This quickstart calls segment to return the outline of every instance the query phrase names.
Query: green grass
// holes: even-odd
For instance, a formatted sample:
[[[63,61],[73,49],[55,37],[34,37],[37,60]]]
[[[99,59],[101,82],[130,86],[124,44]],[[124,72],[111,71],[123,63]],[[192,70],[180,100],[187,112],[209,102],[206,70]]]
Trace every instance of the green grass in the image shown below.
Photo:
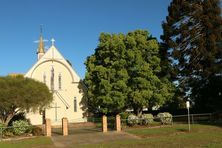
[[[53,141],[52,143],[51,138],[45,137],[35,137],[37,138],[26,139],[20,140],[8,141],[4,141],[0,142],[0,148],[26,148],[37,147],[41,147],[41,146],[45,148],[46,147],[52,147],[53,145]]]
[[[222,124],[215,125],[203,124],[199,124],[191,125],[191,130],[189,133],[187,124],[175,124],[172,126],[157,128],[140,128],[136,127],[130,128],[124,130],[131,135],[138,137],[134,139],[124,139],[112,141],[112,137],[109,142],[105,142],[94,144],[83,144],[79,145],[71,144],[71,142],[69,146],[77,147],[96,148],[134,148],[161,147],[165,148],[190,147],[205,147],[222,148]],[[38,137],[36,138],[28,139],[12,141],[0,142],[0,148],[28,148],[32,147],[39,148],[50,148],[54,147],[51,138],[45,137]],[[67,141],[70,142],[72,141]]]
[[[221,126],[213,125],[199,125],[201,124],[193,125],[191,126],[191,130],[190,132],[187,130],[189,126],[182,124],[178,124],[180,125],[174,125],[169,127],[155,128],[130,128],[125,131],[129,133],[137,136],[142,139],[127,140],[123,140],[119,141],[111,142],[96,144],[83,145],[80,147],[99,147],[104,148],[108,147],[113,148],[117,147],[126,148],[155,147],[173,148],[176,147],[210,147],[221,148],[222,146],[222,128]]]

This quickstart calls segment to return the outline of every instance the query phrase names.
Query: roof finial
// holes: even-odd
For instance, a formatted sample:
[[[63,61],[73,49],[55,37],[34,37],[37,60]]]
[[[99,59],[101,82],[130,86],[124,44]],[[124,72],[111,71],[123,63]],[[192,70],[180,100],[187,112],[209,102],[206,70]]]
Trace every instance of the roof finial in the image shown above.
[[[42,25],[40,25],[40,37],[39,42],[38,53],[44,53],[45,52],[44,49],[44,43],[42,35]]]
[[[41,23],[40,28],[40,36],[42,36],[42,27],[43,25]]]

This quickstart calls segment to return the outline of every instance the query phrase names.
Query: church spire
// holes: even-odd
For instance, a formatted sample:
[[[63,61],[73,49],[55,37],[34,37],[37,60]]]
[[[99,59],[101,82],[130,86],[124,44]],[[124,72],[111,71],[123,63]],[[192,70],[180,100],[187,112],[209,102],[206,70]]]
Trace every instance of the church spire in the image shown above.
[[[45,52],[44,49],[44,43],[42,35],[42,26],[40,26],[40,35],[39,44],[37,52],[38,56],[38,60],[43,56]]]

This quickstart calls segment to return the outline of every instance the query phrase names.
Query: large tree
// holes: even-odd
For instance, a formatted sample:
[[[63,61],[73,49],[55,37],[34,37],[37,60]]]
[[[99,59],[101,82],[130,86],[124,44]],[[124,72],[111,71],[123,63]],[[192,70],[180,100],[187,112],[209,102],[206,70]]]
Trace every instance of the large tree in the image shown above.
[[[102,33],[99,39],[100,43],[96,49],[94,54],[87,58],[86,65],[87,70],[86,75],[84,82],[88,88],[87,93],[87,98],[88,98],[87,102],[89,111],[95,113],[109,114],[113,114],[121,112],[125,107],[128,92],[127,83],[128,78],[128,74],[126,70],[126,61],[124,58],[126,49],[124,42],[123,43],[124,35],[121,34],[117,35],[113,35]]]
[[[38,111],[42,110],[48,106],[51,102],[53,98],[51,93],[46,85],[42,83],[29,78],[25,78],[22,76],[17,76],[11,77],[13,76],[8,76],[6,77],[0,77],[0,123],[7,125],[13,117],[17,114],[21,112]]]
[[[170,100],[173,94],[173,88],[167,77],[160,77],[161,68],[160,63],[159,46],[157,40],[150,35],[147,31],[137,30],[138,31],[127,33],[125,41],[127,49],[127,56],[126,54],[127,62],[127,69],[129,76],[128,85],[129,89],[128,100],[129,107],[132,107],[137,115],[141,114],[144,107],[151,109],[155,106],[160,106],[164,104],[168,100]]]
[[[87,71],[86,76],[84,80],[88,88],[88,100],[89,110],[93,112],[100,112],[105,114],[110,113],[118,113],[128,108],[133,108],[136,114],[140,114],[145,106],[151,108],[154,106],[162,105],[166,100],[172,98],[172,94],[169,90],[173,87],[169,87],[169,81],[163,81],[157,76],[160,71],[160,61],[158,53],[159,49],[158,43],[147,31],[137,30],[138,31],[130,32],[126,35],[120,34],[108,34],[102,33],[100,37],[100,42],[98,48],[96,48],[95,53],[87,59],[86,63]]]
[[[219,0],[173,0],[168,8],[169,15],[167,16],[166,21],[162,24],[164,32],[161,38],[166,46],[165,47],[165,54],[167,54],[169,60],[170,60],[173,67],[173,72],[171,72],[171,75],[176,84],[179,92],[183,98],[190,97],[195,101],[199,95],[200,91],[195,90],[203,87],[209,83],[210,77],[213,77],[220,72],[221,66],[222,49],[219,45],[222,40],[221,31],[222,33],[222,22],[220,12]]]

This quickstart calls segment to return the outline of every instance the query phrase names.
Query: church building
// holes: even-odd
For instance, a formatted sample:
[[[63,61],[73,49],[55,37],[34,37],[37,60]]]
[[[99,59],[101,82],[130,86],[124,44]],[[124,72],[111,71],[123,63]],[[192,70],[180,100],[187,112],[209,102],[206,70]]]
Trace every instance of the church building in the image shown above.
[[[69,123],[82,122],[86,120],[83,116],[83,111],[81,108],[81,102],[83,94],[79,87],[80,82],[80,78],[77,73],[73,69],[71,64],[63,57],[54,44],[54,39],[52,39],[52,44],[50,48],[45,52],[43,39],[42,32],[40,36],[39,45],[37,51],[37,56],[38,60],[33,66],[25,75],[25,77],[31,78],[39,81],[45,83],[53,94],[53,102],[45,110],[45,111],[33,113],[27,113],[26,117],[30,120],[32,125],[39,125],[43,124],[45,118],[51,119],[51,125],[61,125],[61,119],[64,117],[68,118]]]

